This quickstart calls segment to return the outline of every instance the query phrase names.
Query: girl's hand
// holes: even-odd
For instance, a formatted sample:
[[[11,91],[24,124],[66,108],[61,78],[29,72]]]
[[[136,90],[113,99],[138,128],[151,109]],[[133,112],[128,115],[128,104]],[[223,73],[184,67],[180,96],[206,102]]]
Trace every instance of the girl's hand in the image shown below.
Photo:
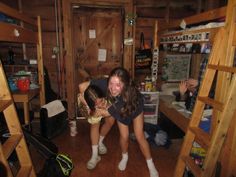
[[[187,90],[187,81],[181,81],[179,85],[179,91],[181,95],[184,95]]]

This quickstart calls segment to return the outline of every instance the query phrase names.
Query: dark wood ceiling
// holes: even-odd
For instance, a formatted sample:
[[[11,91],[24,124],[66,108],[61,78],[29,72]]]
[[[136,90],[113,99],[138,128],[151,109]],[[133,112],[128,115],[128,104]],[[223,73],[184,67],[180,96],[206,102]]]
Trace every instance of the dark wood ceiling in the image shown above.
[[[133,0],[134,4],[136,8],[136,13],[138,17],[151,18],[168,18],[172,19],[175,18],[181,18],[199,13],[205,11],[216,8],[221,7],[227,4],[227,0]],[[16,8],[18,7],[18,3],[21,1],[23,4],[26,3],[31,6],[36,6],[40,7],[45,8],[45,6],[54,6],[54,1],[56,0],[29,0],[31,1],[25,0],[0,0],[0,1]]]
[[[136,13],[138,17],[151,18],[171,18],[169,19],[177,18],[181,18],[199,13],[205,11],[216,8],[221,7],[227,4],[227,0],[134,0],[134,4],[136,7]]]

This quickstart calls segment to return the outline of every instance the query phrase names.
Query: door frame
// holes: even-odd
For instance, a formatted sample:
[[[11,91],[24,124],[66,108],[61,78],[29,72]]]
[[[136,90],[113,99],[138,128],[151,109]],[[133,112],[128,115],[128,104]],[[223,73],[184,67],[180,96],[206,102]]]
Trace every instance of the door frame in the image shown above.
[[[133,0],[95,0],[91,1],[87,0],[62,0],[63,25],[64,31],[64,46],[66,75],[66,80],[71,82],[66,82],[66,97],[68,105],[68,119],[75,119],[76,105],[77,95],[75,91],[78,90],[75,84],[75,73],[74,68],[75,58],[72,45],[72,38],[73,36],[71,23],[73,22],[72,18],[73,12],[72,6],[76,4],[76,5],[80,5],[101,6],[109,6],[120,7],[124,9],[125,15],[129,14],[134,12],[133,4]],[[133,77],[134,48],[134,44],[132,45],[124,45],[123,50],[124,51],[123,56],[123,67],[127,69]],[[135,40],[134,31],[134,26],[130,26],[124,19],[124,35],[123,33],[124,39],[132,37]]]

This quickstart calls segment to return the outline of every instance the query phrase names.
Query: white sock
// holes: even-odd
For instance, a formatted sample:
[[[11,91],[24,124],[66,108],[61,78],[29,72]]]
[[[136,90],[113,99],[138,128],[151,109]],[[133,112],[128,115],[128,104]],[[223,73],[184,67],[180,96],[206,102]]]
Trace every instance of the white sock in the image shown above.
[[[99,145],[102,144],[105,137],[106,136],[101,136],[100,134],[99,141]]]
[[[98,145],[92,145],[92,159],[96,159],[98,156]]]
[[[121,161],[120,161],[118,166],[119,170],[124,171],[126,168],[128,160],[128,153],[126,152],[127,153],[122,153],[122,157]]]
[[[147,160],[146,160],[150,175],[150,177],[159,177],[158,171],[157,171],[153,162],[152,158]]]

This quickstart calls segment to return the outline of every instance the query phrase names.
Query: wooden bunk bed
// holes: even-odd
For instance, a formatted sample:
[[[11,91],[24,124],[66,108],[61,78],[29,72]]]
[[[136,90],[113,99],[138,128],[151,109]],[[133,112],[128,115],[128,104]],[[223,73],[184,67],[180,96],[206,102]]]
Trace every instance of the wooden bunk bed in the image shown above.
[[[2,3],[0,3],[0,11],[1,15],[5,16],[7,18],[0,21],[0,42],[10,46],[15,44],[19,44],[33,46],[34,50],[32,51],[35,52],[34,56],[37,56],[37,67],[39,91],[35,91],[29,90],[28,92],[20,93],[22,92],[13,93],[14,101],[23,103],[24,107],[25,123],[29,123],[29,114],[28,116],[29,107],[28,103],[32,97],[39,93],[40,97],[40,105],[45,105],[44,75],[43,64],[42,45],[41,22],[39,15],[36,20]],[[24,55],[25,49],[24,51],[22,46],[22,55]],[[13,65],[9,67],[15,67]]]
[[[206,42],[214,43],[216,39],[215,36],[219,30],[226,30],[225,37],[231,39],[227,42],[226,39],[222,40],[223,47],[225,47],[225,51],[220,53],[222,60],[219,61],[219,65],[228,66],[232,66],[234,52],[232,52],[232,48],[235,47],[235,22],[231,18],[235,17],[235,1],[228,1],[228,6],[206,12],[182,19],[173,21],[167,24],[162,24],[159,30],[158,37],[159,43],[165,44],[180,43],[185,43],[186,41],[178,40],[179,36],[189,35],[193,35],[198,34],[204,32],[208,32],[210,36],[207,41],[199,39],[189,39],[193,41],[187,41],[187,42],[197,43]],[[235,130],[235,120],[236,119],[232,119],[231,124],[229,127],[227,137],[224,145],[221,150],[221,154],[218,159],[220,166],[218,165],[217,171],[215,172],[217,176],[235,176],[235,171],[233,165],[235,165],[236,159],[234,155],[236,151],[235,146],[236,143],[235,138],[236,131]],[[160,101],[159,107],[159,111],[164,113],[170,120],[184,131],[188,130],[190,119],[188,121],[184,115],[180,116],[176,114],[177,110],[171,105],[166,100],[163,96]],[[202,29],[176,31],[171,33],[169,31],[173,29],[176,30],[183,21],[188,25],[201,24],[220,19],[226,20],[224,27],[218,27]],[[218,71],[218,79],[216,85],[215,100],[225,102],[227,93],[221,88],[225,87],[225,91],[230,85],[226,81],[231,82],[226,78],[230,75],[224,75],[222,71]],[[212,136],[214,136],[214,129],[217,133],[217,128],[220,121],[218,113],[213,111],[214,118],[211,122],[210,126],[212,131]],[[176,167],[175,175],[177,176],[180,174],[178,170],[179,166]],[[181,151],[181,154],[184,154],[185,145]],[[232,118],[235,118],[236,114],[235,111]],[[213,151],[216,151],[217,147],[213,147]],[[175,36],[177,40],[171,41]],[[223,67],[219,66],[220,70]],[[190,141],[188,138],[186,142]],[[218,158],[216,157],[209,157],[212,158]],[[213,164],[211,168],[214,168]],[[215,57],[220,57],[218,56],[212,56]],[[230,158],[229,161],[226,159]],[[235,105],[232,105],[233,108]],[[234,22],[234,26],[232,25]]]
[[[189,27],[191,26],[204,24],[218,20],[224,20],[226,13],[226,7],[222,7],[217,9],[216,9],[205,12],[195,15],[188,17],[182,19],[172,20],[168,23],[160,22],[158,32],[159,39],[160,38],[167,36],[176,36],[180,34],[193,34],[206,31],[207,32],[209,31],[211,36],[210,39],[213,39],[214,36],[217,30],[218,30],[217,27],[210,28],[206,28],[202,27],[201,29],[195,27],[192,31]],[[185,22],[186,28],[181,30],[180,26],[183,22],[184,24]],[[204,41],[198,40],[200,41],[195,41],[198,42],[206,42]],[[175,41],[174,43],[179,42],[183,42],[181,41]],[[175,31],[171,33],[170,32],[170,31]]]
[[[206,28],[202,25],[211,22],[215,20],[221,20],[225,18],[226,11],[226,7],[221,7],[223,8],[216,9],[199,14],[181,19],[175,20],[168,23],[163,23],[159,25],[158,34],[157,36],[159,45],[168,44],[173,44],[196,43],[207,43],[205,42],[214,43],[214,37],[217,32],[222,26],[222,21],[220,27]],[[180,113],[177,109],[178,108],[170,103],[175,99],[169,97],[161,96],[160,98],[159,111],[163,113],[175,124],[182,130],[185,132],[187,129],[190,116],[184,113]],[[209,34],[208,39],[202,38],[195,39],[194,37],[202,33]],[[169,51],[160,51],[160,63],[162,59]],[[190,29],[189,26],[193,26],[197,24],[203,26],[201,29],[194,27],[194,29]],[[186,23],[187,29],[180,29],[180,23]],[[161,71],[161,63],[158,69]],[[181,53],[175,52],[176,55]],[[182,39],[186,36],[187,39]],[[188,38],[189,35],[189,40]]]
[[[14,176],[25,177],[36,177],[36,174],[34,168],[27,145],[22,131],[20,122],[16,110],[14,102],[20,101],[24,103],[24,108],[28,109],[28,102],[31,98],[33,93],[32,94],[31,90],[16,94],[12,94],[9,89],[8,82],[4,71],[3,70],[4,66],[2,65],[2,61],[0,61],[0,110],[3,116],[1,114],[1,119],[5,119],[6,125],[1,123],[1,127],[9,132],[9,136],[3,140],[1,138],[0,149],[0,163],[4,166],[3,171],[5,171],[5,176],[10,177]],[[34,50],[36,47],[37,59],[37,65],[38,79],[39,89],[32,91],[40,94],[40,103],[41,105],[45,104],[44,77],[43,65],[42,50],[41,20],[38,16],[36,20],[2,3],[0,3],[0,15],[7,18],[1,18],[0,25],[0,42],[11,46],[18,44],[34,46]],[[9,164],[9,156],[14,152],[16,152],[17,162],[17,167],[11,166]],[[26,125],[30,120],[25,120]]]

